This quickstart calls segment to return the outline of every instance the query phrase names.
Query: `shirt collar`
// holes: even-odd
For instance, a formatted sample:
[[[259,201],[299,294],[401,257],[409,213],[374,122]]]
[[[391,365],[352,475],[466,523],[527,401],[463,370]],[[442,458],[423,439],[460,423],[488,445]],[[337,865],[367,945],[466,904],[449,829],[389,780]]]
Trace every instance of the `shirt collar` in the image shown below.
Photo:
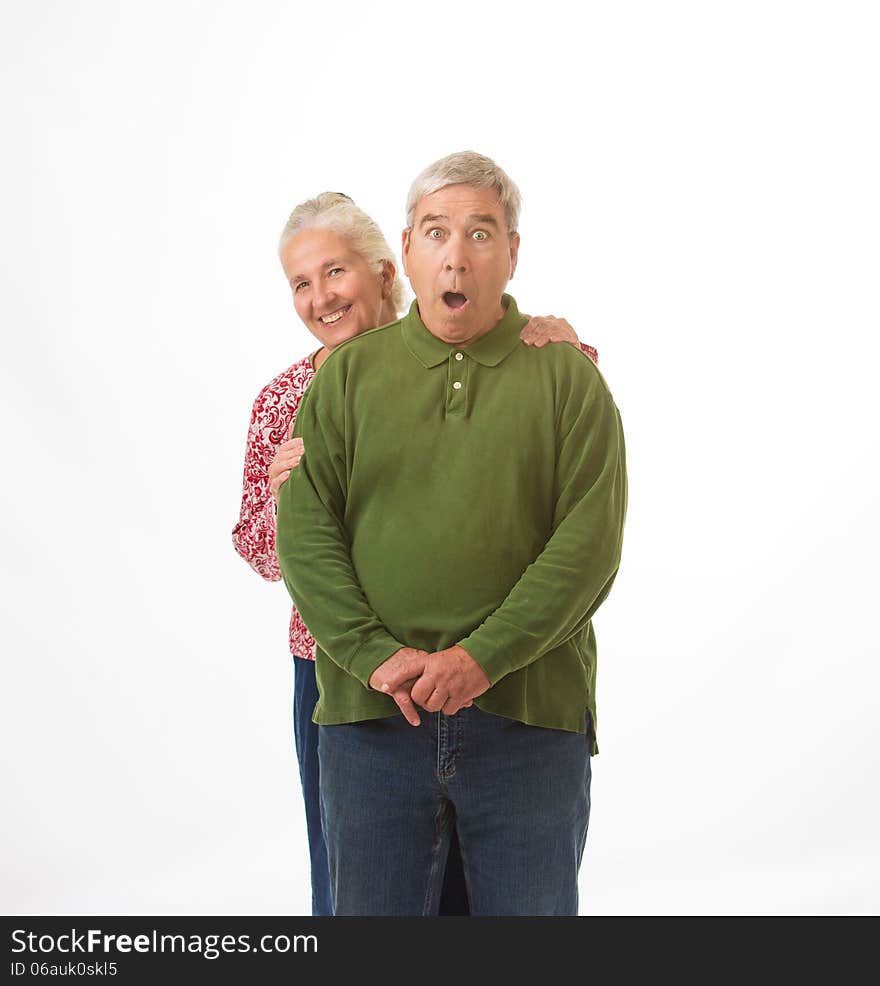
[[[434,367],[447,360],[451,351],[461,350],[483,366],[497,366],[520,342],[519,332],[527,320],[519,312],[515,301],[511,295],[504,295],[502,301],[506,308],[505,315],[490,331],[469,346],[461,347],[446,343],[431,334],[422,321],[419,313],[417,300],[413,301],[409,311],[402,321],[402,333],[405,344],[414,357],[426,368]]]

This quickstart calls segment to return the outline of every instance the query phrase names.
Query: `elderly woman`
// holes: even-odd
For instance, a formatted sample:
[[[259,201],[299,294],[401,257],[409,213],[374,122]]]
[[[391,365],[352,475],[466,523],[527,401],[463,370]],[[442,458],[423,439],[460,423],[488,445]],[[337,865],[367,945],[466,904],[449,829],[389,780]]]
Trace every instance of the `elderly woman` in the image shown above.
[[[332,349],[354,336],[395,320],[403,307],[403,293],[391,250],[377,225],[344,194],[326,192],[295,207],[283,231],[278,254],[291,289],[296,312],[321,346],[276,376],[259,393],[254,403],[247,440],[240,517],[232,532],[235,550],[268,582],[282,579],[275,552],[275,497],[304,453],[301,439],[289,439],[300,401],[314,374]],[[291,617],[289,639],[295,667],[294,730],[310,845],[313,915],[332,915],[332,908],[327,853],[321,828],[317,745],[318,729],[311,719],[318,696],[314,668],[315,642],[294,607]],[[440,914],[467,913],[467,899],[459,854],[454,840],[449,855]],[[522,330],[523,343],[541,346],[549,342],[580,343],[565,319],[532,319]],[[581,347],[595,361],[595,349]]]

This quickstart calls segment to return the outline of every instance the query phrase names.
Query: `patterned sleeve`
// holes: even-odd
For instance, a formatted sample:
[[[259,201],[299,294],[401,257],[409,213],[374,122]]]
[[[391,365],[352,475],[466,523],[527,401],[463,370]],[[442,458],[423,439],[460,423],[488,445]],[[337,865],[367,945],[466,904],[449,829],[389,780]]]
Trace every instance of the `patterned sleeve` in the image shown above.
[[[584,343],[580,343],[581,350],[592,360],[594,364],[598,365],[598,353],[596,348]]]
[[[263,578],[270,581],[280,581],[281,574],[276,555],[275,503],[269,489],[268,470],[278,448],[287,438],[288,430],[298,408],[301,398],[313,375],[309,359],[298,362],[263,388],[254,403],[247,436],[240,517],[232,532],[233,545],[238,554]]]

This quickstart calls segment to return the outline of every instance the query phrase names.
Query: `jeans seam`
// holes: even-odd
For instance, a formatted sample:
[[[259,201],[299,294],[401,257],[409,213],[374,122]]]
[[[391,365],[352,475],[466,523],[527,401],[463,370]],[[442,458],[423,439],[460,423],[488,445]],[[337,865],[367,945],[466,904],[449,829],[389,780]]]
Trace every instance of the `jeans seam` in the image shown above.
[[[442,756],[441,748],[442,746],[442,730],[441,719],[442,713],[438,713],[437,718],[437,753],[436,774],[439,781],[443,781],[441,768]]]
[[[422,916],[431,916],[433,903],[434,891],[437,881],[437,875],[439,871],[439,859],[446,827],[441,824],[445,811],[445,804],[441,801],[435,814],[435,838],[432,846],[431,857],[431,864],[425,894]]]
[[[458,724],[455,717],[445,717],[445,722],[442,711],[438,714],[438,734],[437,745],[438,749],[437,772],[438,781],[444,785],[455,776],[460,759],[459,747],[460,743]],[[446,740],[444,752],[442,738],[445,734]]]

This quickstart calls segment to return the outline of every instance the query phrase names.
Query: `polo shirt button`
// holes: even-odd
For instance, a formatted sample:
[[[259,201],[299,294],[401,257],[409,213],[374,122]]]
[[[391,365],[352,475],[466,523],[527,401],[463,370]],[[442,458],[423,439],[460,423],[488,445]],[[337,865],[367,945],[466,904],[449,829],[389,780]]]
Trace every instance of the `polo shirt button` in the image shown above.
[[[463,355],[460,351],[455,353],[455,358],[457,361],[461,361],[463,359]]]
[[[461,382],[457,381],[453,383],[453,389],[458,390],[460,390],[462,386]]]

